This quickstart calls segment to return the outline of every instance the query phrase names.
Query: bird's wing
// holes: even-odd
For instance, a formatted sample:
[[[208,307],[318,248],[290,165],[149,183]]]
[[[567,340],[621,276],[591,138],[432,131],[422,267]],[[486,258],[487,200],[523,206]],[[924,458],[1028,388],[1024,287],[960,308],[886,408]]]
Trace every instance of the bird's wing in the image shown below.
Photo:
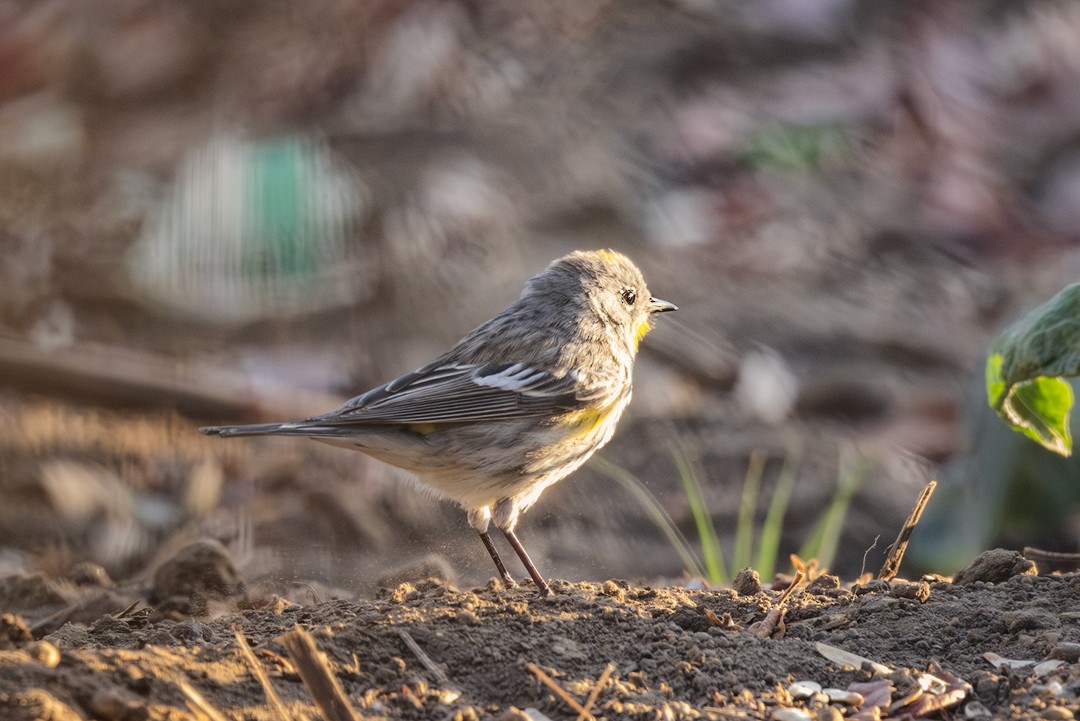
[[[609,399],[615,390],[613,385],[600,378],[585,380],[576,372],[558,375],[520,363],[484,364],[441,363],[435,362],[355,398],[338,410],[299,423],[326,426],[376,423],[399,424],[431,424],[491,421],[543,416],[582,409]]]

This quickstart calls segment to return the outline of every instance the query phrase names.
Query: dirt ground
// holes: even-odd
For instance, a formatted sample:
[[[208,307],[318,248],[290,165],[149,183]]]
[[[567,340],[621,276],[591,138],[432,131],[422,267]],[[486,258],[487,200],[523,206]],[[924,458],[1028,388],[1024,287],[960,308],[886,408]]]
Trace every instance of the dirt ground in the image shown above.
[[[311,4],[0,2],[0,721],[351,718],[458,719],[1022,718],[1071,719],[1080,707],[1080,582],[1001,551],[949,579],[856,584],[930,477],[942,481],[902,571],[951,573],[994,546],[1077,551],[1080,466],[1041,457],[989,413],[980,372],[987,343],[1015,316],[1080,277],[1080,55],[1080,4],[1063,0],[1036,3],[696,2],[468,2],[324,0]],[[805,542],[842,479],[865,467],[830,572],[788,597],[783,628],[757,633],[781,594],[744,578],[730,590],[695,582],[642,504],[594,466],[548,490],[521,529],[556,595],[486,585],[492,565],[456,507],[432,503],[374,460],[282,440],[227,443],[198,436],[197,425],[305,417],[424,363],[515,296],[526,276],[569,249],[611,246],[637,259],[656,293],[682,307],[649,335],[637,366],[634,403],[603,458],[630,472],[677,530],[698,540],[670,440],[692,459],[717,528],[732,534],[751,457],[765,454],[758,518],[790,461],[798,476],[783,525],[782,558]],[[267,188],[309,187],[312,168],[325,183],[353,188],[346,211],[295,191],[296,222],[311,214],[349,239],[341,262],[289,263],[250,278],[225,259],[203,255],[197,220],[219,205],[194,202],[238,195],[217,231],[281,218],[242,183],[191,196],[228,178],[262,178]],[[325,712],[326,690],[308,690],[290,640],[297,626],[311,634],[347,703]],[[265,270],[307,235],[283,233],[275,245],[261,231],[236,237]],[[349,277],[348,297],[294,292],[282,307],[265,293],[330,285]],[[211,292],[243,276],[242,293],[225,304]]]
[[[780,596],[745,576],[731,589],[641,586],[616,579],[597,583],[553,582],[554,596],[541,599],[528,584],[460,589],[434,578],[381,589],[374,600],[320,598],[309,588],[303,603],[236,585],[226,553],[205,543],[141,591],[159,597],[174,583],[204,591],[199,608],[176,609],[167,598],[102,614],[98,609],[125,602],[127,592],[87,565],[80,579],[60,581],[38,575],[7,578],[0,590],[6,608],[21,608],[26,616],[3,615],[0,643],[0,716],[11,721],[66,720],[346,718],[319,712],[283,639],[298,626],[309,631],[358,718],[431,719],[578,719],[565,695],[600,719],[966,718],[971,719],[1074,718],[1080,684],[1080,574],[1037,575],[1035,566],[1012,551],[989,551],[954,579],[843,584],[829,575],[802,586],[786,601],[784,623],[769,634],[758,625]],[[256,663],[281,700],[276,710],[251,665]],[[241,634],[255,654],[247,661],[237,638]],[[838,648],[864,658],[848,660],[832,655]],[[561,691],[540,680],[545,674]]]

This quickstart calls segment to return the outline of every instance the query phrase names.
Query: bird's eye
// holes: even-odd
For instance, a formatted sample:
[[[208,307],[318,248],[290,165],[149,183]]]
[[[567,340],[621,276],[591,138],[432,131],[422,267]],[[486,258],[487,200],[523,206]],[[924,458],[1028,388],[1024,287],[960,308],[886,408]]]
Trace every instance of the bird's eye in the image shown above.
[[[621,297],[624,302],[629,306],[633,306],[637,300],[637,296],[636,292],[632,289],[624,289],[621,293]]]

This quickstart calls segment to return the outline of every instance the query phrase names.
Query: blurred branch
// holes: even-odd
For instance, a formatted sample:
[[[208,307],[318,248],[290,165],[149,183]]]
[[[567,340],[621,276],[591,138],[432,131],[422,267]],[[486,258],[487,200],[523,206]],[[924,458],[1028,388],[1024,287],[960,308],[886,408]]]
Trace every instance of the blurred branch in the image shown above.
[[[297,417],[340,405],[346,400],[335,395],[262,381],[256,384],[248,374],[226,369],[205,360],[176,358],[131,348],[81,342],[59,350],[45,350],[28,341],[0,334],[0,374],[4,385],[25,391],[72,397],[112,405],[174,408],[188,415],[205,418],[226,417],[233,419],[269,417]]]

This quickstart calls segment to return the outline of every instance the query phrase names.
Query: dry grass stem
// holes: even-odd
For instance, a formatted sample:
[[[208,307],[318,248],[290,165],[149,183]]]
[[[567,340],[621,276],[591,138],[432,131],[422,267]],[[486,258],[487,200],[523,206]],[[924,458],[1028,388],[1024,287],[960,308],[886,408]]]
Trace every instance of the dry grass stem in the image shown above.
[[[535,664],[529,663],[527,667],[538,679],[546,685],[560,698],[575,711],[579,714],[579,720],[588,721],[595,721],[595,717],[563,689],[549,676]]]
[[[585,703],[583,712],[579,713],[577,721],[584,721],[586,715],[590,712],[600,693],[615,670],[615,664],[608,663],[595,685]]]
[[[802,582],[806,576],[801,568],[797,568],[790,584],[781,594],[773,606],[767,613],[763,620],[752,625],[751,629],[754,634],[762,638],[778,638],[783,636],[785,632],[784,615],[786,611],[785,604],[793,592]]]
[[[781,626],[785,609],[779,606],[776,606],[768,611],[762,621],[756,623],[751,625],[751,631],[757,636],[761,638],[771,638],[778,630]]]
[[[161,674],[176,684],[184,698],[186,704],[193,715],[200,721],[207,719],[211,721],[229,721],[226,717],[212,706],[201,693],[188,683],[185,679],[182,672],[174,669],[183,669],[185,665],[183,657],[158,646],[150,645],[146,647],[147,651],[168,663],[168,668],[161,668]]]
[[[440,684],[447,685],[450,683],[446,674],[430,657],[418,644],[408,631],[399,628],[398,635],[410,650],[427,670],[432,673]]]
[[[262,687],[269,703],[275,714],[282,721],[292,721],[298,717],[288,711],[262,666],[255,656],[242,633],[236,629],[235,634],[237,642],[243,656],[251,671]],[[298,721],[307,721],[306,717],[300,716]]]
[[[185,681],[180,680],[178,685],[192,713],[199,717],[204,717],[212,721],[227,721],[226,717],[218,711],[193,687]]]
[[[778,607],[782,607],[794,591],[802,582],[806,578],[806,574],[802,570],[797,569],[791,582],[787,588],[785,589],[777,600],[775,605]]]

